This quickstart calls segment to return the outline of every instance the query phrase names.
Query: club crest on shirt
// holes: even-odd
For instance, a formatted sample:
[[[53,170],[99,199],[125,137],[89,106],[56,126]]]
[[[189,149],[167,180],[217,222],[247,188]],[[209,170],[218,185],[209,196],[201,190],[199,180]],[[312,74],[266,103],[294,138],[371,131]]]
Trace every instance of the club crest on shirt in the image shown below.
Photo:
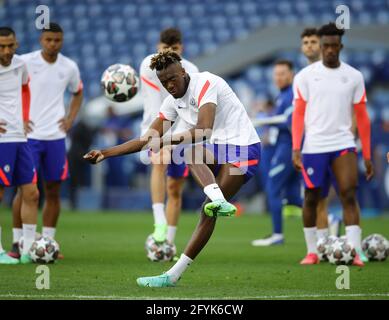
[[[192,97],[190,100],[190,104],[191,106],[195,106],[196,105],[196,101],[195,98]]]
[[[16,77],[18,74],[18,69],[14,69],[13,72]]]
[[[314,172],[314,169],[311,167],[310,166],[307,170],[307,174],[311,176]]]
[[[60,72],[58,74],[60,80],[64,79],[65,76],[64,73]]]
[[[3,168],[4,170],[4,172],[9,173],[10,171],[10,165],[6,164]]]

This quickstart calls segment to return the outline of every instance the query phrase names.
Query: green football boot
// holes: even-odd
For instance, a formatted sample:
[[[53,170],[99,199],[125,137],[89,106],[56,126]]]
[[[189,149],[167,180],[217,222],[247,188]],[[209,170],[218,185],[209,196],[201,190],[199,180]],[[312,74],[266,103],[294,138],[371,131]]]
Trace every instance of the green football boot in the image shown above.
[[[365,263],[368,262],[369,262],[369,258],[366,256],[362,249],[357,249],[356,252],[359,256],[361,261]]]
[[[206,204],[204,208],[204,213],[208,216],[212,217],[223,216],[234,216],[237,210],[237,208],[233,205],[225,200],[217,200]]]
[[[33,262],[29,254],[22,254],[20,258],[20,263],[23,264],[29,264],[33,263]]]
[[[4,251],[5,252],[0,253],[0,264],[12,265],[19,264],[19,260],[11,257]]]
[[[154,231],[152,235],[152,236],[156,242],[163,242],[166,240],[167,232],[167,224],[154,224]]]
[[[141,277],[137,279],[137,284],[141,287],[154,287],[158,288],[167,287],[174,287],[177,283],[172,281],[170,276],[165,273],[164,274],[157,276],[145,277]]]

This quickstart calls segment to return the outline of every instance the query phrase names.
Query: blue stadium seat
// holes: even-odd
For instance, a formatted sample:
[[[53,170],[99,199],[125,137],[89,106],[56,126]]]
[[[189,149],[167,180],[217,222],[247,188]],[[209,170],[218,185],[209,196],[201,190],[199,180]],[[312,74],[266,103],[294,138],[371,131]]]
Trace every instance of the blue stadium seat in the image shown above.
[[[159,39],[161,29],[174,26],[181,28],[184,34],[186,45],[186,55],[190,58],[213,51],[221,44],[244,37],[252,30],[265,26],[270,26],[282,23],[289,25],[303,24],[312,25],[333,20],[335,7],[342,2],[350,7],[354,21],[365,25],[373,23],[389,24],[389,14],[386,0],[348,0],[340,1],[326,0],[313,2],[308,0],[287,1],[249,0],[219,2],[215,0],[194,0],[180,1],[152,0],[146,2],[142,0],[120,3],[116,0],[87,0],[83,1],[67,0],[30,0],[27,5],[25,0],[6,1],[0,9],[0,20],[10,25],[16,30],[20,43],[19,54],[39,48],[39,32],[30,32],[35,29],[34,23],[36,16],[35,9],[38,4],[50,5],[52,20],[59,22],[65,31],[65,39],[64,52],[76,60],[82,61],[91,57],[98,59],[98,64],[106,65],[128,57],[136,69],[145,55],[155,52],[155,46]],[[367,54],[360,56],[345,51],[345,57],[354,65],[363,68],[369,79],[387,79],[389,75],[389,67],[387,51]],[[85,74],[85,84],[93,80],[89,72],[95,64],[94,59],[82,64],[81,72]],[[300,68],[306,64],[305,60],[298,51],[286,55]],[[254,85],[255,73],[260,69],[249,69],[241,74],[249,84]],[[266,69],[262,69],[264,79],[269,80]],[[89,96],[89,89],[86,85],[86,95]]]

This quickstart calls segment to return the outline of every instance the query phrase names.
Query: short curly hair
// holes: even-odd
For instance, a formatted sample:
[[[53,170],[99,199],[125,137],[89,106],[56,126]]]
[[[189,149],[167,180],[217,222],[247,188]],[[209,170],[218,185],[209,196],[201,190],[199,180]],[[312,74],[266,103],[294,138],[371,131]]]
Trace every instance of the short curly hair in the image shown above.
[[[330,36],[337,35],[341,38],[345,33],[345,30],[343,29],[338,29],[335,23],[331,22],[327,24],[322,26],[318,31],[318,34],[320,37],[325,36]]]
[[[151,58],[150,68],[153,70],[159,71],[163,69],[166,69],[169,65],[179,63],[182,59],[178,54],[172,51],[165,51],[159,53],[155,55]]]

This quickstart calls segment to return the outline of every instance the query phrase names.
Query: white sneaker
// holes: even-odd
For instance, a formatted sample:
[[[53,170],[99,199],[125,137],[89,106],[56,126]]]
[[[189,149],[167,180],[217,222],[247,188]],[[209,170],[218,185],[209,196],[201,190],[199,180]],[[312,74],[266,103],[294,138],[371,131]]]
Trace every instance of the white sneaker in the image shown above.
[[[252,241],[251,244],[254,246],[263,246],[280,245],[284,243],[284,238],[283,234],[273,234],[269,236],[262,239],[257,239]]]

